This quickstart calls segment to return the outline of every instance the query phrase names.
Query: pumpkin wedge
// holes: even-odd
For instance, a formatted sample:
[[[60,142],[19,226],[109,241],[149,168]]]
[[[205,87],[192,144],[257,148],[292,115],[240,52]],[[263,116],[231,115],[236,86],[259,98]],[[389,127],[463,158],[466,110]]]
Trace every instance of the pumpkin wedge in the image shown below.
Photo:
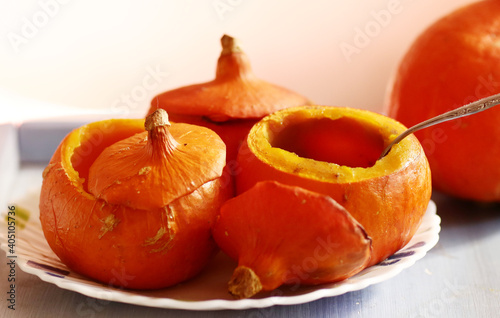
[[[235,298],[248,298],[262,291],[271,291],[284,284],[298,286],[302,284],[313,285],[343,280],[355,274],[364,268],[370,260],[371,250],[371,241],[361,225],[341,206],[328,196],[293,186],[284,185],[274,181],[266,181],[258,183],[246,192],[228,201],[222,206],[220,214],[213,229],[214,237],[221,249],[238,262],[237,266],[228,285],[229,291]]]
[[[420,224],[431,196],[431,176],[428,162],[420,144],[414,135],[409,136],[392,148],[388,155],[379,160],[378,158],[385,147],[398,135],[406,129],[403,125],[388,117],[365,110],[341,107],[319,106],[305,106],[282,110],[265,117],[252,128],[238,154],[239,173],[236,177],[237,193],[243,193],[260,181],[273,180],[285,184],[298,186],[330,196],[345,208],[364,228],[373,241],[373,253],[370,265],[380,262],[404,246],[411,238]]]
[[[191,278],[202,270],[217,249],[211,234],[211,228],[222,203],[232,195],[232,187],[224,187],[221,183],[226,151],[224,143],[215,133],[206,128],[184,124],[169,124],[165,111],[161,110],[151,115],[146,121],[114,119],[92,123],[81,127],[68,134],[58,147],[44,173],[40,202],[40,218],[43,231],[49,245],[62,262],[71,269],[105,284],[133,289],[155,289],[170,286]]]

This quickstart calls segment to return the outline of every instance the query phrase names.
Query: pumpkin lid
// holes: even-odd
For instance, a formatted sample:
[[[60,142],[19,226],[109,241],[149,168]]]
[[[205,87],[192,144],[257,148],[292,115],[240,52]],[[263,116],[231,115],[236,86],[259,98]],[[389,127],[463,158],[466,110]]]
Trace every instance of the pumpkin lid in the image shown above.
[[[292,91],[257,78],[253,72],[247,55],[242,51],[237,40],[225,34],[221,39],[222,51],[218,60],[215,79],[209,82],[182,87],[162,93],[152,99],[149,113],[160,107],[171,113],[186,115],[204,116],[213,121],[220,122],[232,119],[253,118],[260,118],[279,109],[295,106],[305,105],[310,103],[308,99]]]
[[[204,127],[185,124],[169,124],[167,113],[163,109],[159,109],[145,119],[145,127],[146,131],[117,142],[103,150],[90,167],[88,185],[89,192],[108,203],[125,205],[136,209],[147,209],[164,207],[174,200],[184,195],[192,192],[206,183],[221,176],[225,163],[225,145],[216,133]]]
[[[371,239],[360,223],[353,218],[348,211],[329,196],[315,192],[296,186],[287,185],[274,181],[263,181],[256,184],[249,190],[225,202],[221,208],[220,213],[212,232],[219,248],[239,263],[228,284],[229,291],[235,298],[248,298],[263,290],[269,291],[287,283],[315,284],[338,281],[351,276],[365,268],[371,257]],[[302,275],[293,269],[300,267],[306,259],[313,259],[316,266],[308,268],[307,275]]]

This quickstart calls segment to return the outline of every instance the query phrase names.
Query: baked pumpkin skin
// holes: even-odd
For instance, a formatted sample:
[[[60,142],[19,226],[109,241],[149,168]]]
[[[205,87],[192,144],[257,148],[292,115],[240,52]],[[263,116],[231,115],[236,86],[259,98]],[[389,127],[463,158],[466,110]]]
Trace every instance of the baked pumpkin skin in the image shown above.
[[[382,151],[395,137],[407,128],[389,117],[363,110],[341,107],[319,106],[306,106],[285,109],[267,116],[254,126],[239,150],[238,159],[238,173],[236,177],[237,194],[245,193],[260,181],[273,180],[288,185],[298,186],[309,190],[328,195],[345,208],[364,228],[373,241],[373,253],[369,266],[380,262],[397,251],[409,242],[420,224],[430,199],[432,190],[430,169],[424,151],[415,136],[409,136],[392,148],[388,155],[378,161]]]
[[[229,200],[222,206],[220,214],[213,229],[214,237],[221,249],[238,262],[238,266],[234,271],[228,286],[229,292],[236,298],[248,298],[262,291],[271,291],[284,284],[291,285],[293,289],[301,285],[314,285],[339,281],[352,276],[365,268],[371,257],[371,240],[362,227],[345,209],[328,196],[293,186],[284,185],[274,181],[264,181],[258,183],[246,192]]]
[[[239,146],[252,126],[263,117],[273,112],[284,108],[309,104],[309,99],[288,89],[266,81],[256,76],[252,69],[249,58],[239,45],[236,39],[225,34],[221,39],[222,50],[217,62],[215,78],[208,82],[194,84],[170,90],[159,94],[152,99],[148,115],[160,108],[165,109],[173,122],[181,122],[208,127],[220,135],[227,147],[227,162],[234,162]]]
[[[162,207],[135,208],[125,204],[109,203],[93,195],[88,189],[89,170],[96,159],[106,148],[116,143],[144,132],[144,120],[113,119],[89,124],[75,130],[66,136],[55,152],[44,172],[40,201],[40,219],[45,237],[51,248],[64,264],[76,272],[106,284],[131,289],[155,289],[174,285],[198,274],[218,249],[211,235],[211,227],[222,203],[230,197],[232,190],[222,187],[220,175],[224,165],[225,149],[221,140],[213,133],[212,141],[219,139],[219,143],[210,142],[212,147],[218,148],[222,161],[213,166],[219,177],[208,180],[192,192],[179,196]],[[194,126],[190,131],[194,134],[200,129]],[[177,139],[176,129],[171,129],[173,137]],[[121,191],[134,191],[125,188]]]
[[[473,2],[449,13],[433,23],[416,38],[403,57],[388,87],[389,93],[386,98],[384,112],[409,127],[417,123],[485,97],[500,93],[500,67],[498,62],[500,58],[500,47],[497,42],[500,31],[500,2],[495,0]],[[469,200],[488,202],[500,201],[500,108],[497,107],[477,114],[444,123],[414,133],[422,144],[428,158],[433,174],[433,184],[435,189],[456,197]]]

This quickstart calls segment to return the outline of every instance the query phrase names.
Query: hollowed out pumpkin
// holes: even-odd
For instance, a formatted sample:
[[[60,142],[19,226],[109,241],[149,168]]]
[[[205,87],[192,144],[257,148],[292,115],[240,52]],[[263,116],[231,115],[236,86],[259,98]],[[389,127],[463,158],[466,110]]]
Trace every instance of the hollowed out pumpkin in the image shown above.
[[[252,128],[238,154],[238,173],[236,179],[237,193],[241,194],[250,189],[260,181],[273,180],[284,184],[297,186],[329,196],[344,207],[364,228],[373,241],[373,254],[369,265],[376,264],[391,255],[405,245],[411,238],[420,224],[431,196],[431,178],[429,166],[421,145],[413,135],[409,136],[392,148],[388,155],[378,161],[382,151],[395,137],[406,129],[403,125],[389,118],[369,111],[339,107],[314,106],[290,108],[276,112],[264,118]]]
[[[190,278],[202,270],[217,249],[211,234],[211,228],[221,205],[232,193],[231,187],[222,185],[221,177],[225,162],[226,149],[221,139],[207,128],[184,124],[169,124],[161,110],[146,119],[146,132],[144,120],[132,120],[114,119],[92,123],[76,129],[66,136],[57,149],[45,170],[40,199],[40,218],[44,234],[50,246],[63,263],[73,270],[106,284],[135,289],[154,289],[170,286]]]

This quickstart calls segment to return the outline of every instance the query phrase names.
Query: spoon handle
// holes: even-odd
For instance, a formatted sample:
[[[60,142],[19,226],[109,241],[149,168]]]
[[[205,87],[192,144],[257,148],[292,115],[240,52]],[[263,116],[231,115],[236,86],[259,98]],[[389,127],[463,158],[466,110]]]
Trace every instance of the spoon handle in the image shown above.
[[[490,108],[500,104],[500,94],[493,95],[476,101],[429,119],[422,122],[411,127],[395,138],[384,150],[379,158],[380,159],[387,155],[393,146],[409,135],[413,133],[418,130],[447,121],[474,114]]]

